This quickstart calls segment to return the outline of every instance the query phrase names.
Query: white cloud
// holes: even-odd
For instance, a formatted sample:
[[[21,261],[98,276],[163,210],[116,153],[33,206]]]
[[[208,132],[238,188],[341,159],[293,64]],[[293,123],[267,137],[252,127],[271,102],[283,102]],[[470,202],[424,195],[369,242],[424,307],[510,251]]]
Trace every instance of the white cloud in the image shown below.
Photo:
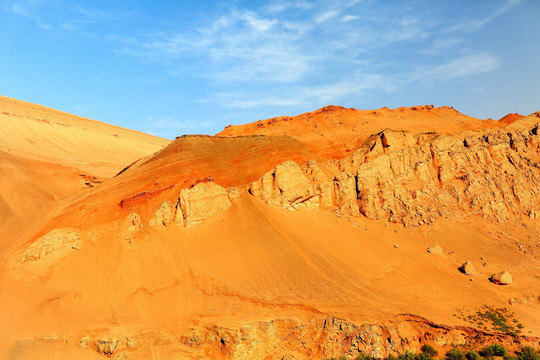
[[[353,21],[358,19],[361,17],[354,15],[346,15],[342,17],[342,21],[345,22]]]
[[[237,8],[218,15],[207,22],[177,30],[141,36],[125,40],[125,47],[121,52],[165,64],[175,76],[187,76],[186,63],[192,64],[188,75],[202,79],[208,88],[199,98],[199,103],[214,104],[226,109],[249,110],[264,108],[290,108],[296,106],[309,107],[332,103],[338,104],[347,99],[368,95],[372,92],[391,92],[408,83],[425,79],[455,79],[493,70],[500,66],[499,59],[489,53],[467,54],[443,62],[438,58],[425,56],[415,62],[405,57],[399,60],[400,72],[388,73],[388,67],[395,67],[395,61],[387,59],[386,52],[417,53],[433,56],[462,44],[464,39],[441,32],[441,20],[431,19],[428,12],[423,13],[408,5],[403,5],[401,21],[388,22],[388,16],[394,16],[395,8],[390,15],[387,7],[380,7],[368,16],[362,11],[364,4],[358,1],[337,0],[333,2],[310,2],[318,6],[310,7],[301,2],[274,1],[261,8],[248,10]],[[298,16],[289,10],[302,7],[302,15]],[[463,49],[457,49],[456,54],[464,54]]]
[[[212,98],[202,99],[199,100],[200,103],[218,103],[221,107],[242,110],[250,110],[264,107],[281,108],[295,107],[314,108],[329,104],[340,104],[346,99],[352,97],[360,97],[368,94],[376,90],[385,91],[385,92],[394,90],[396,85],[393,80],[383,75],[358,72],[350,73],[346,79],[341,79],[335,82],[330,81],[320,84],[299,85],[289,87],[283,90],[278,94],[258,91],[249,93],[225,91],[212,94]]]
[[[436,79],[453,79],[462,78],[478,74],[495,70],[500,66],[500,62],[498,58],[488,53],[478,53],[464,56],[447,62],[441,65],[429,68],[418,69],[413,76],[413,79],[431,80]]]
[[[431,46],[427,47],[419,51],[422,53],[432,55],[441,54],[439,53],[445,52],[454,47],[464,42],[464,38],[438,38],[433,42]]]
[[[461,31],[468,32],[476,31],[485,25],[498,17],[502,15],[521,2],[521,0],[505,0],[504,4],[497,8],[487,17],[463,22],[446,29],[444,30],[447,32]]]
[[[275,1],[271,2],[263,7],[263,11],[270,13],[279,13],[292,8],[295,9],[307,10],[312,8],[316,5],[312,2],[304,1]]]
[[[325,22],[338,16],[339,15],[339,11],[335,10],[329,10],[317,16],[314,20],[315,22],[319,24]]]

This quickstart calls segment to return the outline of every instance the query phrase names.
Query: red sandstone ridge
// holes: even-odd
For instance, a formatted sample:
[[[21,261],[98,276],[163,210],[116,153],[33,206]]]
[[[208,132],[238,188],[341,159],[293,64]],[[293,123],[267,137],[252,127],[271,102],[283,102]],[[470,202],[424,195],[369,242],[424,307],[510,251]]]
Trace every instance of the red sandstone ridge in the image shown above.
[[[363,111],[332,106],[291,118],[284,117],[225,129],[220,136],[182,136],[165,146],[125,160],[125,164],[105,163],[114,176],[99,176],[91,171],[74,171],[77,156],[90,163],[103,157],[95,148],[82,156],[80,148],[69,146],[62,150],[75,156],[68,165],[58,160],[69,171],[61,172],[51,156],[47,166],[32,159],[31,166],[8,182],[2,177],[1,195],[11,201],[0,210],[29,209],[36,198],[45,204],[36,212],[26,211],[25,222],[0,223],[3,232],[0,263],[0,357],[10,359],[53,359],[66,356],[79,359],[214,358],[218,359],[355,357],[361,350],[378,358],[407,350],[416,351],[426,342],[443,351],[457,345],[480,347],[496,341],[511,347],[515,339],[492,328],[481,328],[456,313],[474,314],[486,306],[508,309],[524,328],[520,342],[537,346],[540,333],[540,302],[537,219],[540,215],[540,112],[506,124],[473,119],[450,108],[419,107]],[[504,270],[512,274],[512,283],[501,287],[488,279]],[[110,158],[123,153],[123,146],[111,147]],[[54,126],[56,137],[74,134]],[[131,141],[155,141],[140,135]],[[41,191],[28,192],[27,181]],[[476,271],[459,271],[464,263]],[[52,115],[47,119],[50,123],[61,122]],[[70,183],[69,192],[57,190]],[[19,152],[31,151],[20,143]]]
[[[308,145],[312,151],[328,158],[340,158],[357,149],[366,138],[387,128],[395,130],[404,130],[413,133],[434,131],[443,134],[456,133],[463,130],[477,131],[488,128],[497,127],[497,123],[487,122],[462,114],[453,108],[445,106],[437,108],[432,105],[408,107],[403,107],[395,109],[383,108],[376,110],[359,110],[337,106],[328,106],[313,112],[309,112],[293,117],[283,116],[244,125],[229,126],[217,135],[222,136],[232,136],[257,134],[262,135],[288,135]]]
[[[506,124],[510,124],[524,117],[524,116],[517,113],[510,113],[498,120],[500,122]]]

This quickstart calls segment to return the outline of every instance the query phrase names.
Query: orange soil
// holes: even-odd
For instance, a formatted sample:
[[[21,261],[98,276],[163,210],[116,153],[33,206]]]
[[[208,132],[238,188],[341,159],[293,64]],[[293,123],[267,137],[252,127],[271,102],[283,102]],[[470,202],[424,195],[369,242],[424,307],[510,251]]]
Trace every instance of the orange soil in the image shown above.
[[[485,121],[464,115],[451,107],[444,107],[436,108],[430,105],[407,108],[403,107],[395,109],[383,108],[376,110],[360,110],[335,106],[328,106],[313,112],[306,113],[293,117],[283,116],[244,125],[230,126],[226,127],[218,136],[261,135],[287,135],[307,144],[313,153],[317,153],[326,158],[341,158],[355,150],[371,135],[388,128],[395,130],[405,130],[414,134],[422,132],[436,132],[442,134],[451,134],[466,130],[477,131],[488,128],[498,127],[502,125],[494,121]]]
[[[398,225],[315,210],[290,211],[268,206],[244,192],[231,207],[195,227],[168,226],[134,233],[127,230],[127,216],[134,210],[147,220],[162,200],[175,198],[179,191],[208,176],[220,185],[241,187],[285,160],[304,161],[340,157],[358,147],[368,136],[385,128],[415,132],[432,131],[448,133],[502,126],[463,115],[452,109],[423,107],[364,111],[332,107],[291,118],[282,117],[224,129],[220,137],[184,136],[152,156],[166,141],[152,137],[32,105],[0,98],[0,122],[16,129],[13,107],[17,106],[25,127],[14,132],[14,142],[1,147],[2,164],[15,163],[17,178],[0,179],[0,211],[8,216],[26,212],[24,229],[20,223],[0,223],[5,238],[0,255],[0,350],[11,359],[33,358],[54,359],[61,355],[84,359],[104,358],[92,349],[78,348],[77,340],[89,334],[128,334],[148,330],[182,334],[187,328],[207,325],[236,326],[277,319],[298,319],[304,321],[331,315],[363,323],[381,323],[404,312],[419,315],[441,324],[468,325],[452,315],[458,306],[472,310],[482,305],[508,306],[508,299],[540,294],[537,225],[531,218],[520,223],[493,224],[476,217],[464,222],[441,220],[430,226],[407,229]],[[80,250],[56,253],[39,262],[18,262],[23,251],[40,236],[53,229],[72,226],[82,232]],[[540,304],[531,302],[511,308],[527,329],[540,336]],[[115,177],[89,188],[78,174],[83,167],[92,175],[110,176],[144,155],[148,155]],[[38,342],[21,350],[13,351],[16,340],[69,335],[73,340],[71,344]],[[179,356],[152,345],[133,352],[133,358],[175,358]],[[516,282],[508,287],[493,286],[486,277],[505,268],[510,270]],[[467,258],[473,261],[479,274],[469,278],[456,270]],[[36,215],[27,208],[34,199],[46,199]],[[426,247],[440,244],[444,255],[427,254]],[[525,253],[518,249],[518,243],[529,250]],[[40,144],[36,149],[25,138]],[[9,147],[18,157],[5,153]]]
[[[517,113],[510,113],[498,120],[500,122],[506,124],[511,124],[516,121],[524,117],[524,116]]]

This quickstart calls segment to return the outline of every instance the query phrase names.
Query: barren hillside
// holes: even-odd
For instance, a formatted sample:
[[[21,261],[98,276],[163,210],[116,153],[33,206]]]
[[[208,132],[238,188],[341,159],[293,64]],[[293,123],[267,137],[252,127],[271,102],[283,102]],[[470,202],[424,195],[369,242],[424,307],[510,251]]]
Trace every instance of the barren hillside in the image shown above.
[[[282,117],[224,129],[218,136],[181,136],[154,155],[153,150],[113,177],[57,202],[55,208],[10,239],[10,245],[0,256],[0,305],[3,309],[0,347],[9,359],[72,357],[82,359],[135,359],[156,358],[313,359],[366,352],[376,357],[417,349],[426,342],[442,349],[458,344],[469,346],[499,341],[511,346],[518,335],[521,342],[537,346],[540,333],[540,242],[537,223],[540,213],[540,114],[503,122],[476,120],[447,107],[422,106],[368,111],[330,107],[294,117]],[[508,318],[522,324],[519,335],[472,323],[466,316],[486,308],[512,311]],[[488,279],[505,269],[512,275],[513,283],[499,286]],[[457,269],[469,259],[467,271]]]

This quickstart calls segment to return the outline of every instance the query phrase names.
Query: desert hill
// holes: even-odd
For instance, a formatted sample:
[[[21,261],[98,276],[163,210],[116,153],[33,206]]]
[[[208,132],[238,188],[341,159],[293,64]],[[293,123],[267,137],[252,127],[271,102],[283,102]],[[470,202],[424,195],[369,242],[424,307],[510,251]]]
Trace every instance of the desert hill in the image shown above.
[[[117,169],[127,165],[139,158],[154,152],[167,145],[170,141],[135,131],[80,117],[34,104],[0,96],[0,151],[8,152],[21,157],[60,164],[79,169],[94,176],[103,177],[110,177],[117,173]]]
[[[52,209],[58,201],[98,184],[103,180],[114,175],[122,168],[136,160],[160,149],[170,141],[134,131],[87,119],[34,104],[0,96],[0,157],[2,161],[0,167],[0,236],[10,239],[10,234],[17,233],[16,227],[26,230],[29,225],[26,221],[30,218],[41,217]],[[30,219],[30,224],[35,224],[35,219]],[[0,250],[5,245],[5,241],[0,244]]]
[[[0,256],[0,305],[3,309],[0,347],[9,359],[72,357],[81,359],[208,358],[262,359],[267,358],[321,358],[365,351],[377,357],[419,348],[425,341],[443,349],[455,344],[467,345],[503,342],[509,346],[517,339],[513,335],[467,321],[467,316],[483,309],[506,308],[523,327],[521,342],[537,346],[540,329],[539,244],[537,219],[540,214],[540,116],[538,112],[506,124],[469,118],[450,108],[420,107],[366,111],[329,107],[293,118],[278,118],[226,129],[217,136],[181,136],[157,153],[150,152],[130,166],[117,168],[118,175],[56,202],[55,208],[11,239],[10,245]],[[498,286],[488,279],[504,269],[512,273],[513,283]],[[457,269],[468,260],[475,270],[467,275]]]
[[[524,117],[523,115],[516,113],[512,113],[506,115],[500,119],[498,121],[501,123],[506,124],[510,124]]]
[[[360,110],[331,105],[312,112],[305,113],[292,117],[284,116],[255,122],[250,124],[226,127],[218,136],[258,135],[288,135],[309,145],[313,151],[329,158],[342,158],[352,151],[356,150],[366,138],[386,128],[407,131],[412,133],[429,132],[436,132],[447,135],[464,130],[478,131],[483,129],[502,126],[499,122],[481,120],[463,114],[451,107],[436,107],[432,105],[416,106],[408,108],[403,107],[395,109],[383,108],[376,110]]]

